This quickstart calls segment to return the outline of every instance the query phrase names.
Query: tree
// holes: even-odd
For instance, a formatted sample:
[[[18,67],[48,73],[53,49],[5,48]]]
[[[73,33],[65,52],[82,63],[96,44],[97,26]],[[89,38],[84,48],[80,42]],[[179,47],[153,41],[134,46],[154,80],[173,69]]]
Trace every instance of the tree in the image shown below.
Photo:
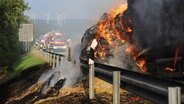
[[[18,30],[21,23],[26,21],[26,17],[24,15],[24,11],[28,10],[29,9],[28,4],[23,1],[25,0],[0,0],[0,16],[1,14],[0,21],[0,67],[5,66],[11,66],[14,61],[20,56],[20,48],[21,50],[20,44],[18,41]]]

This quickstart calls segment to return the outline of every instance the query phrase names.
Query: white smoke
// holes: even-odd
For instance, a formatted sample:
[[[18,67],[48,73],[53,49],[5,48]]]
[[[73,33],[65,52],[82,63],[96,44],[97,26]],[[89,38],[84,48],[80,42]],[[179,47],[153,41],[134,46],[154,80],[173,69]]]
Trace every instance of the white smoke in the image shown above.
[[[130,70],[134,71],[138,71],[137,68],[138,68],[135,63],[136,63],[132,55],[124,51],[130,46],[128,45],[130,44],[126,43],[118,47],[114,48],[113,52],[111,53],[113,53],[113,57],[109,59],[109,62],[108,63],[113,66],[119,67],[121,68]]]
[[[66,79],[64,85],[64,87],[72,86],[77,83],[77,82],[81,80],[82,76],[82,75],[79,64],[80,45],[78,44],[72,48],[73,52],[72,50],[72,61],[68,61],[67,59],[67,55],[66,57],[62,57],[62,59],[60,65],[60,66],[55,69],[51,69],[41,75],[41,77],[40,77],[38,82],[47,82],[47,84],[45,84],[43,88],[44,88],[42,92],[44,93],[45,90],[50,87],[54,87],[54,86],[58,81],[62,79]]]

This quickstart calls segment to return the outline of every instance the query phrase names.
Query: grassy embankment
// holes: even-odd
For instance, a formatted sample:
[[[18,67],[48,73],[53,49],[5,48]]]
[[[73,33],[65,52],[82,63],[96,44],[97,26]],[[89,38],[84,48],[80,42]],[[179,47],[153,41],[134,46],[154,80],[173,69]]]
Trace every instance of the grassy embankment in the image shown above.
[[[41,59],[40,59],[37,57],[31,54],[28,54],[22,57],[22,58],[15,62],[13,66],[13,70],[7,73],[7,75],[1,80],[0,81],[0,85],[3,83],[8,81],[20,75],[22,71],[23,71],[29,68],[37,65],[38,65],[46,63]]]

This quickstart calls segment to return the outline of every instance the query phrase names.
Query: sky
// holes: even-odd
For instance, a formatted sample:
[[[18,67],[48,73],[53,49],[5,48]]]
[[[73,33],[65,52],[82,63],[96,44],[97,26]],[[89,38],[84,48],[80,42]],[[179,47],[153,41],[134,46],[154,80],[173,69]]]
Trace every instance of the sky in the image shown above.
[[[126,0],[25,0],[29,5],[31,8],[30,10],[25,13],[25,14],[29,16],[33,19],[34,17],[37,19],[48,19],[48,15],[49,15],[49,19],[56,20],[61,17],[67,19],[99,19],[102,14],[107,11],[116,6],[121,4],[122,3],[126,3]]]

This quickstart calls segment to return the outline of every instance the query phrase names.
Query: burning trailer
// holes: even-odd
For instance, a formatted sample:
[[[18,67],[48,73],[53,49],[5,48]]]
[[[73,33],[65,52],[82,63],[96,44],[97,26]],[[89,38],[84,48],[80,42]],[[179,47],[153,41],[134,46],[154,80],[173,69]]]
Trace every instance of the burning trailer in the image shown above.
[[[141,0],[128,0],[128,4],[123,4],[114,9],[110,10],[109,12],[104,14],[100,19],[98,23],[91,27],[92,28],[87,29],[81,41],[81,53],[80,58],[87,61],[87,50],[90,46],[93,40],[96,39],[98,44],[94,51],[95,62],[112,65],[126,69],[143,73],[152,74],[161,76],[165,77],[180,78],[184,77],[183,73],[184,71],[184,66],[183,62],[184,58],[184,50],[182,46],[184,46],[184,20],[180,18],[184,17],[183,13],[177,11],[184,11],[182,4],[184,4],[183,0],[178,0],[174,2],[170,0],[169,1]]]

